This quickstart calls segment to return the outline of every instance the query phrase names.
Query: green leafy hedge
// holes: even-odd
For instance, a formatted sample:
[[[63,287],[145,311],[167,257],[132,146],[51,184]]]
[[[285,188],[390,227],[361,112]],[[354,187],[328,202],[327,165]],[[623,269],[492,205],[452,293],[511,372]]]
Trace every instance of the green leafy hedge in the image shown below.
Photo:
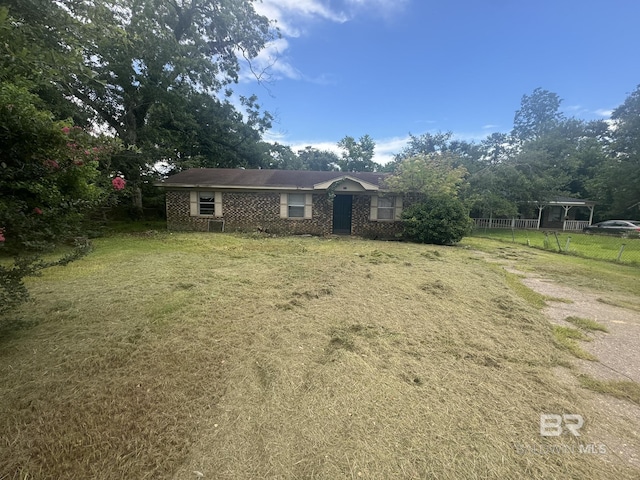
[[[459,242],[463,237],[471,233],[472,221],[469,216],[469,211],[461,201],[455,197],[442,195],[442,196],[430,197],[423,202],[411,206],[404,210],[402,215],[404,224],[404,237],[413,242],[445,245]]]

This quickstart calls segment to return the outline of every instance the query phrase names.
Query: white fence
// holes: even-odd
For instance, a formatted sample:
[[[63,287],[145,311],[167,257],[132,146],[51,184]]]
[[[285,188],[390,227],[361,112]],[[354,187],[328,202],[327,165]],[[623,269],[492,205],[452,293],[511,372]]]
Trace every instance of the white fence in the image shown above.
[[[474,220],[476,228],[494,229],[539,229],[538,219],[519,219],[515,218],[509,219],[483,218],[475,218]],[[565,220],[563,230],[568,231],[582,231],[583,228],[589,225],[589,221],[569,220]]]
[[[589,221],[570,220],[566,220],[568,221],[565,221],[564,230],[567,231],[581,231],[590,224]]]
[[[538,219],[507,219],[485,218],[475,218],[474,221],[477,228],[486,228],[490,229],[495,228],[522,229],[538,229]]]

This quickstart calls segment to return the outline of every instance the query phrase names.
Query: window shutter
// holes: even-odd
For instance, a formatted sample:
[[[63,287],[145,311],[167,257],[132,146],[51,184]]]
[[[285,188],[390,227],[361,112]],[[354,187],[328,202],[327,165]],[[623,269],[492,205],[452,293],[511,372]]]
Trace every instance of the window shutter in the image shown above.
[[[396,196],[395,199],[394,219],[397,221],[402,220],[402,216],[403,198],[400,196]]]
[[[190,215],[192,216],[196,216],[199,214],[198,207],[198,192],[196,191],[191,191],[190,194]]]
[[[284,193],[280,193],[280,217],[283,218],[288,218],[288,194]]]
[[[312,217],[312,194],[307,193],[309,194],[305,194],[305,199],[304,218],[307,219],[311,219]]]
[[[370,216],[370,220],[375,221],[377,220],[377,216],[378,198],[377,196],[371,196]]]
[[[215,216],[217,217],[221,217],[223,216],[223,212],[222,207],[223,207],[222,202],[222,192],[215,192],[215,206],[214,204],[215,212]]]

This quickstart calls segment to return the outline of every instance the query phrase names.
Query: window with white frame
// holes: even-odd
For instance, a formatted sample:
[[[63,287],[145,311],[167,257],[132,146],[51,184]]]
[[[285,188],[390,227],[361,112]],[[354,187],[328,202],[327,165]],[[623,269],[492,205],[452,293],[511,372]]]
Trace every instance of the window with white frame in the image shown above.
[[[312,219],[312,194],[308,193],[280,193],[280,218],[299,219]]]
[[[395,197],[378,197],[378,220],[394,220],[395,216]]]
[[[192,191],[190,194],[190,212],[191,216],[222,217],[222,192],[202,191]]]
[[[384,196],[372,196],[371,201],[370,220],[375,221],[397,221],[401,220],[403,200],[401,196],[386,195]]]
[[[305,214],[305,194],[288,194],[288,199],[287,203],[288,211],[288,218],[304,218]]]

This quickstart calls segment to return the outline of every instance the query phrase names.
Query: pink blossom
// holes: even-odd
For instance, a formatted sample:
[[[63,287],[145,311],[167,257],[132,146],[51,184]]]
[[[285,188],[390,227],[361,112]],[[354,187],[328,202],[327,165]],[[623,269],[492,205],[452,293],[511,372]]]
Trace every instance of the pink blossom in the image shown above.
[[[44,165],[52,169],[58,169],[60,168],[58,163],[54,160],[48,159],[44,161]]]
[[[4,242],[6,240],[4,236],[4,228],[0,228],[0,242]]]
[[[71,130],[70,127],[66,126],[62,128],[62,132],[65,134],[69,134],[70,130]]]
[[[115,177],[112,181],[112,185],[115,190],[122,190],[125,188],[126,182],[123,178],[119,177]]]
[[[36,207],[33,210],[34,213],[40,215],[44,212],[40,209],[41,208]]]

